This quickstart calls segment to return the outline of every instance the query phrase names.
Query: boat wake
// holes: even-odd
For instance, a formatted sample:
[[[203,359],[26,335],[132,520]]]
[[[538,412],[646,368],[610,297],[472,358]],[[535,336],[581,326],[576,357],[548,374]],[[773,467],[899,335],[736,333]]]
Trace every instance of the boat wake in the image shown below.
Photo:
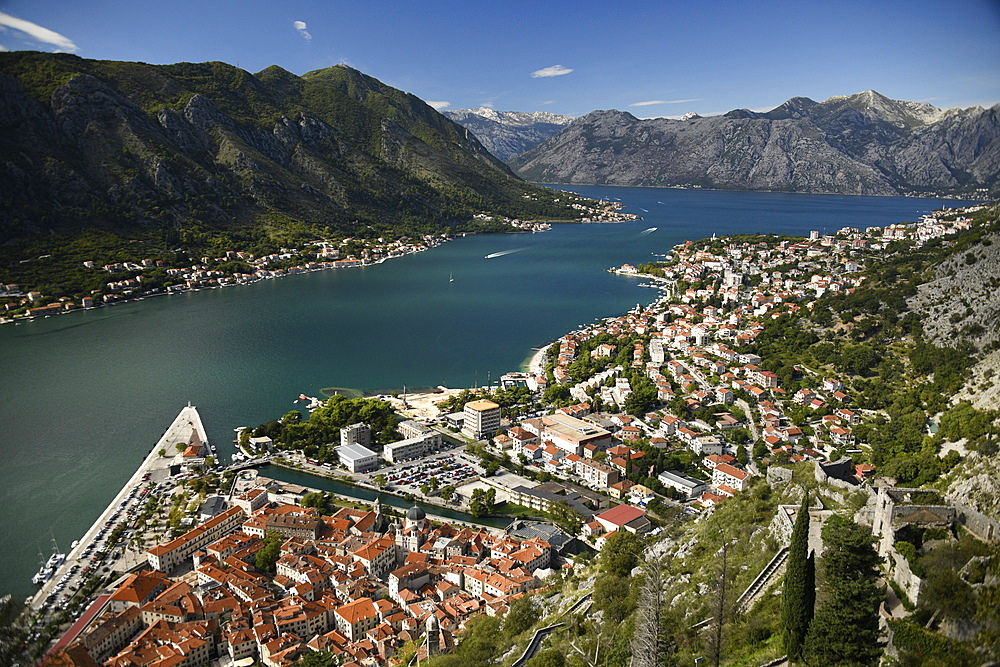
[[[639,236],[646,236],[654,232],[659,228],[656,227],[651,227],[639,233]]]
[[[515,248],[517,249],[512,249],[493,253],[486,255],[485,258],[488,259],[494,258],[525,250],[525,248]]]

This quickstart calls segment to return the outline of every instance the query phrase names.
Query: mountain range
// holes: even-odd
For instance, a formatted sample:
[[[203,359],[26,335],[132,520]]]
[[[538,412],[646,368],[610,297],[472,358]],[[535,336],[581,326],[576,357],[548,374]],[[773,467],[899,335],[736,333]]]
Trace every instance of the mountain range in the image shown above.
[[[392,88],[350,67],[339,65],[297,76],[274,65],[254,74],[221,62],[151,65],[142,63],[88,60],[67,54],[0,52],[0,211],[0,243],[85,227],[109,230],[204,228],[209,230],[310,229],[345,234],[369,226],[379,230],[469,220],[476,213],[545,217],[577,218],[547,190],[521,181],[470,134],[414,96]]]
[[[471,131],[495,157],[505,161],[530,149],[557,133],[574,120],[573,117],[554,114],[546,112],[526,112],[498,111],[491,108],[482,107],[475,109],[446,110],[440,113]]]
[[[764,114],[741,109],[718,116],[640,119],[626,112],[614,110],[595,111],[578,118],[540,144],[508,160],[510,165],[526,180],[549,183],[636,186],[687,186],[728,189],[871,195],[932,194],[997,195],[1000,191],[1000,106],[942,110],[925,103],[892,100],[872,90],[853,95],[833,97],[821,103],[799,96]],[[455,117],[474,132],[486,146],[491,146],[490,125]]]

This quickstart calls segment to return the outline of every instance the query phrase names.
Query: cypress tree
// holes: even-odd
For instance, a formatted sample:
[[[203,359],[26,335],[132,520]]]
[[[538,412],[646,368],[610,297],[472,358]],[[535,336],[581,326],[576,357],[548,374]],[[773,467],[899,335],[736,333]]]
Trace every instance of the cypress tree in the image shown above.
[[[785,648],[789,661],[799,661],[802,657],[805,638],[812,620],[815,598],[815,565],[808,552],[809,512],[809,497],[807,491],[798,512],[791,537],[782,594],[782,622]]]
[[[803,653],[808,664],[817,666],[848,665],[855,667],[878,664],[885,644],[880,641],[878,607],[884,593],[876,583],[880,558],[875,551],[872,533],[849,519],[834,515],[828,520],[823,530],[824,551],[821,559],[822,571],[822,600],[807,636]]]

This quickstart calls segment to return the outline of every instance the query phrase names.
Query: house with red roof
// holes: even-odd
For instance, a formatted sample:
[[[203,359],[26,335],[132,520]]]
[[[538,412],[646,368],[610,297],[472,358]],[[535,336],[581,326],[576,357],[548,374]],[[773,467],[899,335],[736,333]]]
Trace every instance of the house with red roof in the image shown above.
[[[595,516],[594,519],[610,532],[624,530],[639,535],[644,534],[650,530],[651,524],[644,511],[640,509],[626,504],[622,504],[608,509]]]
[[[726,463],[720,463],[715,466],[712,476],[712,484],[718,488],[722,486],[730,487],[738,491],[742,491],[746,489],[749,484],[749,473]]]

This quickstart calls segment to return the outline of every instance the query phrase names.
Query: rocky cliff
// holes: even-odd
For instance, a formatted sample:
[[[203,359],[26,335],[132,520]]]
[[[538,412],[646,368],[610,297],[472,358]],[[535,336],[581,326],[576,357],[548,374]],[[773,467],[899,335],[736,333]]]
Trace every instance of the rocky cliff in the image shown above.
[[[175,229],[193,225],[210,229],[310,225],[341,232],[361,225],[413,225],[467,219],[474,213],[487,211],[511,215],[550,215],[564,211],[546,191],[521,181],[469,134],[416,98],[343,65],[296,76],[276,66],[252,74],[221,62],[166,65],[86,60],[69,54],[0,53],[0,137],[0,242],[86,227],[120,230],[137,227]]]
[[[737,109],[722,116],[640,120],[625,111],[596,111],[579,118],[554,137],[509,162],[527,180],[557,183],[708,187],[712,188],[871,195],[953,193],[969,195],[1000,192],[1000,107],[941,110],[928,104],[891,100],[871,90],[855,95],[831,98],[823,102],[796,97],[766,114]]]
[[[500,111],[488,108],[442,111],[444,115],[471,131],[492,154],[501,160],[506,161],[532,148],[560,131],[574,119],[570,117],[544,112],[522,112]]]

